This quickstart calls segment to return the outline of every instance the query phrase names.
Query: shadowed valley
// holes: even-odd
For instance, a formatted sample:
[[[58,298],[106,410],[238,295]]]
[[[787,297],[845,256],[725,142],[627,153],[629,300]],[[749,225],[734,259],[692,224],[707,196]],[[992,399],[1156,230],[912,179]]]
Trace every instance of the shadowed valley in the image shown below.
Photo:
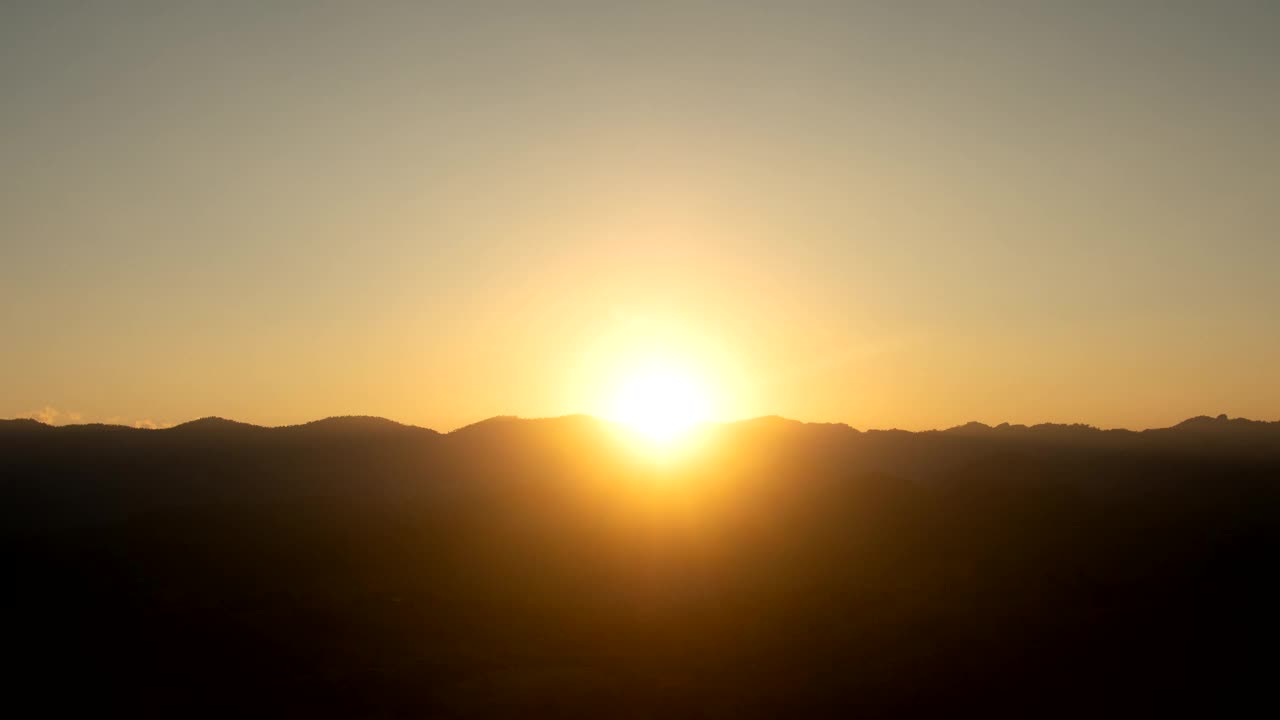
[[[868,431],[770,418],[704,427],[665,456],[653,454],[619,428],[589,416],[537,420],[496,418],[445,434],[374,418],[336,418],[293,427],[265,428],[212,418],[164,430],[0,422],[0,500],[10,657],[19,660],[13,688],[56,710],[127,706],[141,713],[479,717],[744,716],[800,712],[936,712],[960,708],[1038,715],[1097,709],[1110,716],[1218,701],[1217,688],[1263,688],[1267,665],[1251,661],[1250,648],[1274,641],[1274,593],[1269,581],[1280,534],[1280,424],[1203,416],[1160,431],[1103,431],[1083,426],[964,426],[937,432]]]

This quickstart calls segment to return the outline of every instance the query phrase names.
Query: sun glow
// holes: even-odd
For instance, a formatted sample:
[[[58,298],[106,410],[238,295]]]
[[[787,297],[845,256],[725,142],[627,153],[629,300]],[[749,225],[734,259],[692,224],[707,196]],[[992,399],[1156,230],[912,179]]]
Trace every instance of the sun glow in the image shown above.
[[[704,385],[688,372],[664,365],[654,365],[639,369],[624,379],[618,388],[610,415],[611,419],[626,425],[655,443],[666,445],[688,434],[691,429],[710,418],[710,401]]]

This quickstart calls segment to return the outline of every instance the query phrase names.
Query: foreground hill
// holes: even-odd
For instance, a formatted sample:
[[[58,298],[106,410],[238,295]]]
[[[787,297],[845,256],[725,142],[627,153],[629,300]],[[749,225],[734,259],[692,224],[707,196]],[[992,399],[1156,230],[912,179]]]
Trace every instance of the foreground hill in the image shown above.
[[[1277,641],[1271,569],[1280,550],[1280,424],[1203,416],[1160,431],[1105,431],[1083,426],[964,426],[936,432],[869,431],[769,418],[709,427],[661,458],[606,421],[578,416],[539,420],[497,418],[444,434],[374,418],[339,418],[269,429],[211,417],[161,431],[0,420],[0,561],[7,570],[11,704],[38,700],[47,712],[124,711],[134,715],[696,717],[934,714],[969,711],[1013,715],[1145,715],[1176,708],[1228,714],[1231,702],[1266,701],[1271,664],[1257,655]]]

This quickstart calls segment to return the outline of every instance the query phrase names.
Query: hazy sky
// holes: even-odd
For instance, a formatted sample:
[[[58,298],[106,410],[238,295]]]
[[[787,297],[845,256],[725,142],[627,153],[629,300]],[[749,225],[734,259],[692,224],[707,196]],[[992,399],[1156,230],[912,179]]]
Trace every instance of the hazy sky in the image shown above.
[[[771,414],[873,427],[935,428],[973,420],[1159,427],[1202,412],[1280,419],[1280,4],[1265,2],[726,2],[393,2],[5,3],[0,10],[0,417],[59,412],[55,419],[177,422],[212,414],[273,425],[357,412],[447,429],[492,415],[597,412],[635,358],[661,354],[707,378],[721,418]]]

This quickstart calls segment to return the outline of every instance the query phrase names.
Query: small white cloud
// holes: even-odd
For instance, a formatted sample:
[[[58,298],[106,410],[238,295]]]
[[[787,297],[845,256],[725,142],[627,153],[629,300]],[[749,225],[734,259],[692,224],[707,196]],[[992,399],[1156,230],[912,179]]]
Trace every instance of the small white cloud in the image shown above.
[[[38,410],[34,410],[26,414],[27,418],[34,420],[38,420],[47,425],[61,425],[69,423],[78,423],[81,419],[81,414],[77,413],[65,413],[51,405],[47,405]]]
[[[27,417],[48,425],[57,425],[80,424],[86,422],[84,415],[76,411],[63,411],[48,405],[38,410],[25,413],[22,417]],[[161,429],[170,427],[171,423],[155,421],[148,419],[131,420],[123,416],[114,415],[101,420],[107,425],[123,425],[146,429]]]

